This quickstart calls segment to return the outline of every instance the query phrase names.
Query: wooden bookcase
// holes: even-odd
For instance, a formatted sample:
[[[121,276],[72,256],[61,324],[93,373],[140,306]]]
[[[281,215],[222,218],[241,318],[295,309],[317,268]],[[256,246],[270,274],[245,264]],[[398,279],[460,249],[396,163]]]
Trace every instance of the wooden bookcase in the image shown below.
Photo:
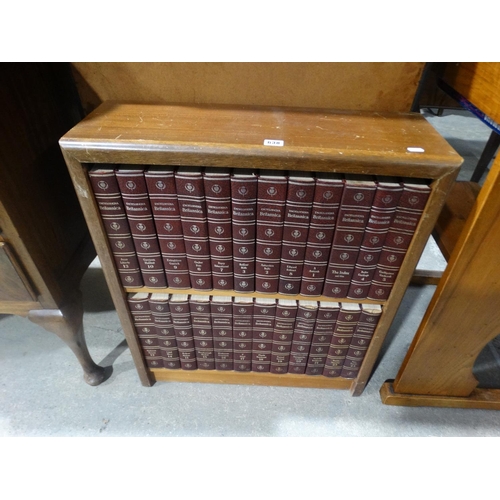
[[[109,102],[103,104],[64,136],[60,144],[102,265],[105,276],[141,381],[146,386],[165,380],[197,382],[250,384],[350,389],[353,395],[361,394],[369,378],[383,341],[396,313],[417,263],[457,173],[462,160],[422,116],[415,114],[385,114],[296,108],[127,104]],[[293,170],[400,176],[428,179],[432,189],[427,205],[389,298],[382,302],[383,313],[356,380],[319,376],[246,372],[198,371],[147,369],[126,300],[127,293],[140,291],[152,293],[160,290],[144,288],[126,288],[121,285],[88,178],[88,168],[100,164],[172,165]],[[213,291],[206,294],[240,295],[273,298],[281,296],[265,294],[243,294]],[[266,139],[283,141],[283,147],[263,145]],[[191,293],[187,291],[163,289],[164,293]],[[281,298],[311,300],[301,296]],[[315,300],[339,300],[321,297]],[[417,153],[407,148],[420,148]]]

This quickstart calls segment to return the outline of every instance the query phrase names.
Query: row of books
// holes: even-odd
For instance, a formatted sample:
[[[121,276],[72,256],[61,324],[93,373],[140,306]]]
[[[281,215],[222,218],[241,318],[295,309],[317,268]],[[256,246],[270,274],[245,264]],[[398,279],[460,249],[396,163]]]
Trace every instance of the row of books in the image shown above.
[[[199,295],[152,293],[128,294],[128,304],[147,365],[151,368],[224,370],[266,372],[277,374],[291,373],[333,377],[356,378],[383,310],[381,305],[320,301]]]
[[[142,167],[135,165],[116,168],[91,168],[89,176],[123,286],[139,287],[272,293],[318,297],[387,300],[430,194],[430,186],[418,180],[317,173],[186,167]]]

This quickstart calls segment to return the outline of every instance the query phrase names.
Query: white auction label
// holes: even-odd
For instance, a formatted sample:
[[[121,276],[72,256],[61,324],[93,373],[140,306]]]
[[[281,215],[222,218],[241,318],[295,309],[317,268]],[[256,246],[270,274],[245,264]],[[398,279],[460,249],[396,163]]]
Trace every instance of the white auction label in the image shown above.
[[[280,147],[284,146],[284,142],[283,140],[279,140],[265,139],[263,144],[266,146],[275,146]]]

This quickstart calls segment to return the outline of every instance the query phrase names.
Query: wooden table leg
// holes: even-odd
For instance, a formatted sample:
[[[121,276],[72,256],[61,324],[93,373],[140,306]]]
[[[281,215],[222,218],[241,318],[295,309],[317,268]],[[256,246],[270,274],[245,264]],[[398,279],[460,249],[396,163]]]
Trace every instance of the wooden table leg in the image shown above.
[[[112,367],[101,367],[94,362],[91,357],[86,344],[83,328],[83,308],[82,303],[81,294],[79,291],[59,309],[50,309],[30,310],[27,316],[32,322],[55,334],[64,341],[73,352],[82,366],[84,373],[84,379],[90,386],[96,386],[100,384],[110,376],[112,371]]]

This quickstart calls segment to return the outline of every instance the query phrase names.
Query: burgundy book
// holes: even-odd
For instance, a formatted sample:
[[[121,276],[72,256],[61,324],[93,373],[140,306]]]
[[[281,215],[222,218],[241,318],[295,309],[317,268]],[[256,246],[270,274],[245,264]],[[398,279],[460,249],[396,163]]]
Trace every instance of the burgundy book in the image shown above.
[[[340,304],[336,302],[330,302],[320,301],[316,320],[305,374],[312,375],[322,375],[327,356],[333,336],[334,331],[337,319],[340,309]]]
[[[343,176],[331,173],[317,173],[316,178],[311,220],[306,247],[300,294],[307,296],[320,296],[322,293],[330,254],[334,231],[344,187]]]
[[[166,288],[167,284],[150,204],[144,173],[144,168],[139,166],[131,166],[127,168],[118,168],[115,173],[121,193],[130,227],[143,279],[145,285],[152,288]]]
[[[234,371],[251,371],[252,367],[252,338],[253,310],[254,302],[252,297],[235,297],[233,301],[233,311],[232,315],[233,319],[232,327],[233,331],[233,344],[234,366]]]
[[[184,294],[171,294],[169,304],[179,355],[181,368],[185,370],[193,370],[197,369],[197,361],[194,342],[193,330],[190,313],[189,296]]]
[[[234,290],[240,292],[255,292],[255,253],[257,201],[257,176],[254,170],[243,169],[234,169],[231,178],[231,198],[234,278]]]
[[[146,313],[150,312],[149,298],[150,294],[141,292],[139,293],[127,294],[127,300],[131,314],[137,314]]]
[[[136,293],[132,294],[127,294],[127,300],[132,319],[134,325],[142,347],[145,348],[151,348],[152,347],[159,348],[157,334],[149,304],[149,294],[145,293]]]
[[[211,263],[213,290],[233,290],[234,286],[233,277],[233,255],[231,195],[231,169],[215,168],[206,168],[203,173],[204,188],[206,205]]]
[[[382,309],[381,305],[362,304],[362,311],[348,351],[342,369],[341,376],[345,378],[356,378],[361,366],[381,315]]]
[[[422,180],[420,184],[418,179],[404,179],[403,184],[403,192],[392,223],[386,237],[368,295],[369,300],[386,300],[389,296],[420,220],[431,191],[430,187]]]
[[[281,260],[278,293],[290,295],[298,295],[300,291],[306,247],[311,216],[315,185],[315,178],[308,172],[294,172],[288,178],[287,196],[285,205],[284,226],[281,254]]]
[[[260,171],[258,182],[256,236],[256,249],[255,290],[262,293],[278,293],[278,288],[283,228],[287,190],[287,177],[283,171]]]
[[[174,175],[174,167],[164,166],[151,166],[145,172],[145,177],[160,249],[168,286],[175,289],[185,289],[191,287],[180,214]]]
[[[178,369],[181,367],[178,349],[169,304],[170,295],[163,293],[154,293],[149,296],[149,305],[156,330],[165,368],[172,369]]]
[[[139,287],[144,285],[140,269],[122,199],[114,170],[110,168],[94,168],[89,171],[89,177],[100,214],[122,285],[130,287]]]
[[[185,247],[192,288],[196,290],[212,290],[212,276],[210,252],[208,226],[202,168],[192,167],[179,167],[175,173],[175,179],[183,233],[185,240]]]
[[[138,336],[146,364],[150,368],[163,368],[164,364],[153,321],[151,312],[149,308],[148,299],[149,295],[146,293],[127,294],[127,300],[136,332]]]
[[[252,371],[263,372],[270,372],[271,357],[273,341],[273,335],[276,313],[277,303],[276,299],[256,298],[254,302],[252,326]]]
[[[210,297],[206,295],[191,295],[189,298],[189,303],[193,332],[194,344],[196,353],[197,365],[199,369],[210,370],[216,369],[215,368],[214,341],[212,331],[210,304]]]
[[[353,336],[357,326],[361,313],[361,308],[359,304],[351,303],[342,303],[339,311],[334,331],[328,352],[323,373],[326,377],[339,377]]]
[[[340,298],[345,298],[347,295],[363,237],[370,213],[372,203],[376,188],[375,180],[370,176],[356,176],[346,175],[346,179],[332,245],[323,293],[325,297]]]
[[[296,300],[279,299],[277,304],[273,334],[270,371],[271,373],[280,374],[287,373],[290,356],[298,304]]]
[[[377,187],[365,232],[356,263],[349,290],[347,294],[348,298],[360,300],[367,297],[387,233],[395,215],[396,211],[403,189],[402,185],[396,178],[380,177],[377,180]]]
[[[215,367],[218,370],[233,370],[234,366],[233,349],[233,320],[232,316],[233,304],[232,296],[212,296],[210,303],[213,337],[214,341]]]
[[[304,374],[306,370],[308,357],[311,344],[319,305],[317,301],[307,301],[299,300],[294,328],[288,372],[298,374]]]

